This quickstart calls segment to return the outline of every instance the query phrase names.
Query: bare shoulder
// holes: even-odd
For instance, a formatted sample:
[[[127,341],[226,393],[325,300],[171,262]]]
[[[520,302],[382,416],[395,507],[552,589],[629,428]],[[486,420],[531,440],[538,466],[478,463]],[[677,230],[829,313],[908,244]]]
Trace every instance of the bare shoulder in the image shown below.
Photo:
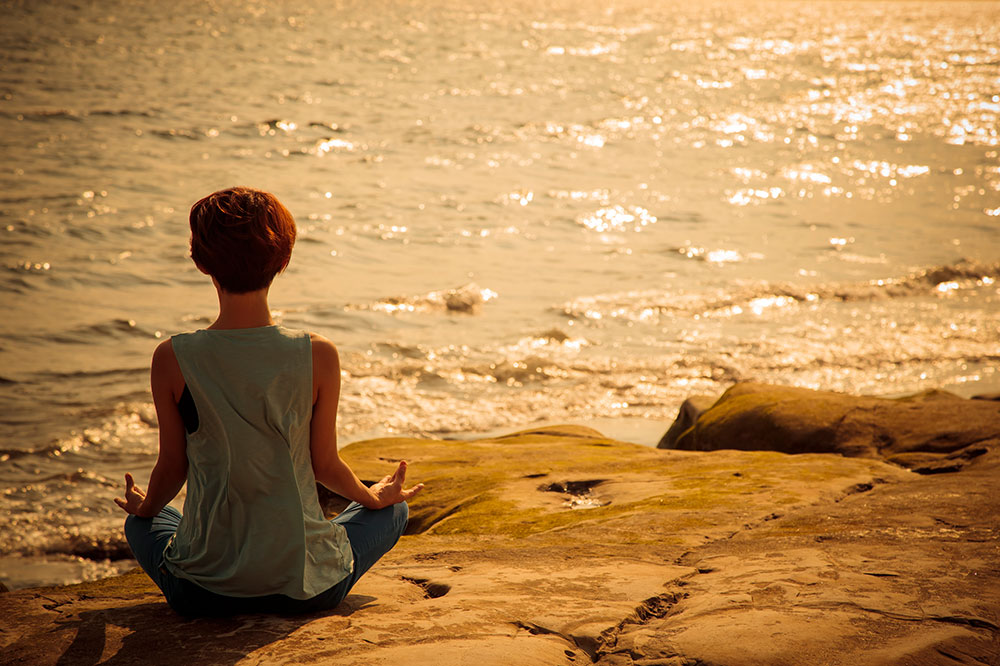
[[[171,339],[167,339],[159,344],[154,351],[152,359],[152,368],[154,372],[172,372],[175,368],[177,373],[180,373],[179,365],[173,348]]]
[[[339,356],[336,346],[329,340],[318,334],[310,333],[310,338],[312,345],[312,354],[313,400],[314,406],[322,396],[330,397],[334,406],[339,398],[340,382],[340,365]]]
[[[333,342],[319,334],[309,332],[312,345],[312,355],[314,368],[328,370],[339,369],[339,354],[337,349]]]
[[[154,351],[151,364],[151,379],[155,395],[158,390],[167,390],[175,399],[180,398],[185,382],[170,339],[160,343]]]

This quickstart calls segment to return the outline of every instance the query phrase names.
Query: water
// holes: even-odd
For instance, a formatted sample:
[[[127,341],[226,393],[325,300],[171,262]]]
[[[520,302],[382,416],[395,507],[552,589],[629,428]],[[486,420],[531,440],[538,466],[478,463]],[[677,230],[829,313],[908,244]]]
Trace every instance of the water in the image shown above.
[[[111,502],[127,469],[144,482],[156,453],[147,375],[150,352],[166,335],[203,326],[215,316],[215,293],[187,258],[186,214],[191,203],[212,190],[243,183],[273,191],[297,217],[301,233],[290,268],[271,289],[275,316],[287,326],[314,329],[339,344],[345,374],[339,433],[343,443],[381,434],[456,437],[554,422],[592,423],[612,434],[653,444],[689,393],[719,393],[736,380],[757,380],[883,396],[940,386],[968,395],[1000,386],[1000,146],[1000,4],[869,2],[692,3],[432,1],[156,3],[0,1],[0,246],[3,318],[0,322],[0,578],[13,587],[103,576],[124,565],[103,559],[123,555],[119,510]]]

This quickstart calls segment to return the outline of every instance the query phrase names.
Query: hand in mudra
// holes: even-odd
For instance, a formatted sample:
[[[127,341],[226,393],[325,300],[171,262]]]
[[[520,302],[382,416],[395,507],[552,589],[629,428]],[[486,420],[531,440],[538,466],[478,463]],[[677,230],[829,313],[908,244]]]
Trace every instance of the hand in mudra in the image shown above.
[[[128,472],[125,475],[126,486],[124,499],[116,497],[114,500],[116,504],[128,513],[133,515],[137,514],[139,507],[145,498],[145,491],[134,483],[133,477]]]
[[[376,499],[377,508],[383,508],[409,499],[416,495],[424,487],[422,483],[416,485],[408,489],[403,488],[407,466],[406,461],[401,461],[393,474],[388,475],[369,488]]]

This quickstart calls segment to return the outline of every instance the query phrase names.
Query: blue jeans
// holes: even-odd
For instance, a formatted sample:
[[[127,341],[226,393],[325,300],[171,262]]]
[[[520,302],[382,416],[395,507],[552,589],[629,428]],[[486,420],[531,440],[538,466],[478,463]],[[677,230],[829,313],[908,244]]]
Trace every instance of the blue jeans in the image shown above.
[[[169,605],[180,614],[191,616],[221,616],[248,613],[299,613],[332,609],[341,602],[361,576],[395,545],[405,528],[408,516],[408,508],[405,502],[378,510],[371,510],[353,502],[332,521],[343,525],[347,533],[354,558],[354,570],[348,577],[313,598],[302,600],[278,594],[254,597],[232,597],[213,593],[190,581],[173,575],[164,566],[164,552],[180,521],[182,514],[169,505],[153,518],[145,518],[129,515],[125,522],[126,539],[138,563],[162,591]]]

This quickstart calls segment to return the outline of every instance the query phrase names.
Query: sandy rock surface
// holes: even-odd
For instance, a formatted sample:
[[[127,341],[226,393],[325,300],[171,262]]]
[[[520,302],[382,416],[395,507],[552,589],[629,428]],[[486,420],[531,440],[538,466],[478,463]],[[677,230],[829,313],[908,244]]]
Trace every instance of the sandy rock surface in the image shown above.
[[[172,612],[142,572],[77,586],[22,590],[0,595],[0,662],[23,664],[474,664],[877,664],[1000,664],[1000,493],[996,492],[1000,462],[992,451],[978,456],[957,472],[924,476],[880,460],[824,454],[789,455],[771,451],[671,451],[616,442],[585,428],[567,426],[472,442],[379,439],[350,446],[342,452],[362,478],[378,479],[404,456],[410,463],[411,477],[428,485],[411,506],[411,533],[364,578],[335,612],[307,616],[185,620]]]

